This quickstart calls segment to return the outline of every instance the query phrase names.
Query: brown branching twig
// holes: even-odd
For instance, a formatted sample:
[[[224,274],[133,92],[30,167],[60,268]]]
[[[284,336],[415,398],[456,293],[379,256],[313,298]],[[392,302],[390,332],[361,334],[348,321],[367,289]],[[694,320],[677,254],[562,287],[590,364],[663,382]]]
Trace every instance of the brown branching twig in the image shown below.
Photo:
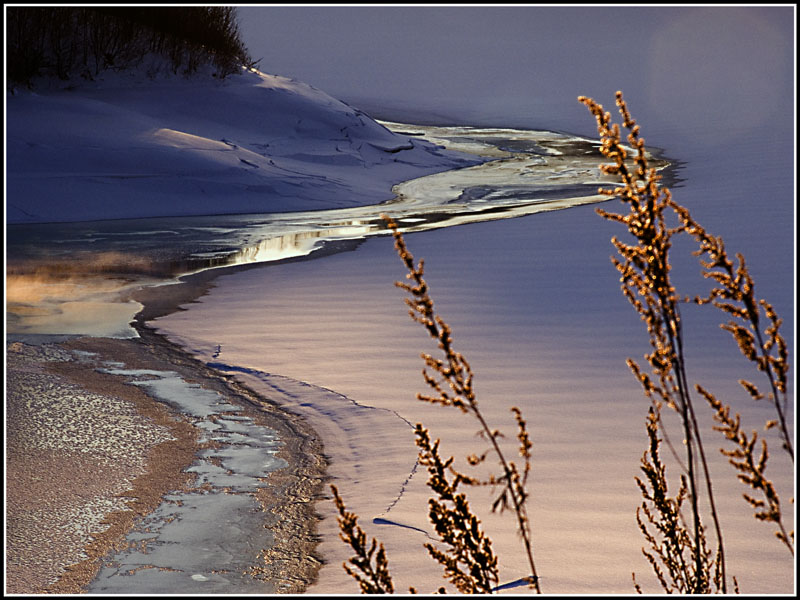
[[[777,529],[775,536],[784,543],[792,555],[794,555],[793,532],[787,532],[783,524],[780,500],[772,482],[764,476],[769,456],[766,440],[761,439],[761,450],[757,460],[755,450],[758,437],[757,432],[753,430],[750,439],[741,428],[740,415],[730,416],[730,407],[722,403],[712,394],[698,385],[697,389],[706,399],[715,412],[714,418],[718,425],[713,428],[723,433],[736,447],[732,450],[721,449],[722,454],[728,457],[731,465],[739,472],[738,476],[739,480],[762,495],[763,499],[754,498],[743,492],[744,499],[755,509],[754,517],[762,521],[775,523]]]
[[[452,469],[453,457],[443,461],[438,452],[439,441],[432,442],[428,432],[421,424],[417,424],[415,431],[421,464],[427,468],[429,474],[428,485],[439,497],[429,499],[429,517],[439,537],[448,548],[444,552],[430,543],[425,544],[426,550],[445,568],[445,576],[462,593],[491,593],[499,583],[497,558],[492,549],[491,540],[481,531],[480,520],[471,511],[465,494],[457,491],[459,484],[467,480]],[[448,475],[454,475],[453,482],[448,481]]]
[[[613,237],[612,242],[622,260],[611,258],[620,273],[623,293],[647,325],[652,351],[646,357],[658,382],[643,378],[641,370],[631,359],[629,364],[640,381],[658,414],[662,401],[680,414],[685,443],[687,477],[692,514],[693,546],[700,549],[704,544],[699,504],[699,489],[701,477],[704,481],[717,539],[722,577],[722,591],[726,591],[724,546],[707,463],[686,375],[679,304],[681,300],[670,280],[669,252],[673,237],[683,231],[683,227],[668,227],[665,211],[674,206],[669,190],[660,186],[656,169],[649,167],[644,141],[639,135],[640,128],[630,114],[621,93],[617,91],[617,105],[628,133],[627,140],[635,152],[632,166],[628,158],[628,151],[622,144],[619,124],[611,123],[611,115],[591,98],[578,97],[596,118],[601,139],[601,153],[614,164],[600,166],[604,173],[618,176],[623,185],[610,190],[601,188],[600,193],[618,198],[629,208],[626,214],[611,213],[601,209],[597,211],[604,218],[623,224],[636,241],[632,245]],[[703,567],[701,552],[694,552],[695,571],[699,572]],[[694,578],[695,585],[700,585],[702,579]]]
[[[489,426],[479,408],[473,384],[473,374],[470,366],[464,356],[453,348],[452,331],[445,321],[435,312],[427,283],[424,278],[424,262],[415,263],[396,224],[388,216],[382,216],[394,237],[396,250],[409,272],[406,276],[410,283],[397,281],[396,285],[408,293],[409,297],[405,299],[412,319],[421,324],[438,345],[442,358],[436,358],[426,353],[421,354],[426,366],[423,370],[424,379],[434,394],[417,394],[418,399],[443,406],[452,406],[474,417],[480,425],[479,434],[489,442],[489,449],[481,455],[471,455],[467,459],[471,465],[481,464],[491,452],[497,459],[501,469],[500,475],[492,475],[486,480],[479,480],[451,470],[457,481],[471,485],[490,485],[500,487],[500,492],[492,504],[492,511],[513,510],[531,573],[528,579],[530,586],[540,593],[539,579],[533,557],[532,535],[526,505],[527,496],[526,483],[530,471],[531,445],[525,422],[518,408],[512,407],[518,428],[519,453],[524,462],[521,472],[516,463],[506,458],[499,444],[500,431]],[[451,546],[451,557],[461,556],[463,549],[458,546]]]
[[[439,441],[432,441],[427,429],[417,423],[415,431],[420,463],[427,468],[429,476],[427,484],[436,496],[429,499],[429,517],[442,545],[424,544],[429,553],[444,569],[445,577],[462,593],[492,593],[498,590],[498,562],[489,537],[482,531],[480,519],[472,512],[465,493],[457,491],[460,485],[488,485],[501,488],[492,505],[491,510],[513,510],[532,575],[522,579],[540,594],[539,578],[534,565],[530,526],[526,505],[528,495],[526,487],[531,468],[531,453],[532,445],[525,420],[517,406],[511,409],[517,425],[518,451],[524,462],[521,467],[506,458],[499,444],[502,432],[490,428],[479,408],[472,384],[473,378],[471,368],[464,357],[453,349],[451,329],[435,312],[423,274],[423,264],[416,265],[395,223],[390,218],[383,216],[394,236],[396,249],[409,271],[407,276],[414,284],[398,282],[399,286],[411,295],[406,299],[412,318],[423,325],[442,351],[443,358],[439,359],[427,354],[422,355],[426,367],[423,371],[423,378],[436,395],[417,394],[418,399],[444,406],[454,406],[477,419],[480,425],[479,434],[489,442],[489,449],[481,454],[467,456],[467,462],[473,466],[481,464],[493,453],[499,461],[501,473],[482,480],[454,470],[452,457],[444,461],[439,454]],[[363,593],[392,593],[393,587],[383,546],[373,539],[368,548],[367,537],[358,525],[356,515],[347,511],[335,486],[331,486],[339,515],[340,536],[356,553],[348,562],[358,570],[343,563],[346,572],[358,581]]]
[[[649,445],[641,460],[641,469],[645,475],[646,483],[637,477],[635,478],[645,500],[637,510],[636,518],[640,530],[652,549],[650,552],[642,550],[664,590],[670,593],[708,593],[714,590],[719,592],[722,584],[720,552],[713,559],[707,547],[705,535],[700,535],[700,546],[695,546],[693,537],[688,530],[681,514],[681,507],[688,493],[686,476],[681,476],[678,494],[674,497],[669,497],[666,470],[659,457],[658,418],[655,408],[651,408],[646,422]],[[634,575],[634,584],[637,591],[641,591]],[[657,531],[658,536],[651,532],[647,523]]]
[[[601,209],[597,211],[604,218],[623,224],[635,240],[636,244],[626,244],[614,237],[612,241],[622,259],[611,258],[621,275],[623,293],[647,325],[652,352],[646,356],[654,377],[643,372],[637,363],[629,359],[628,363],[651,402],[656,428],[660,422],[660,408],[665,404],[681,414],[686,452],[685,470],[693,516],[692,548],[703,549],[705,541],[697,503],[699,475],[694,462],[699,461],[708,496],[710,511],[717,536],[721,590],[726,591],[724,547],[704,450],[686,377],[679,304],[688,301],[680,298],[670,282],[669,252],[674,236],[684,233],[692,236],[699,246],[694,255],[701,257],[702,275],[716,284],[707,296],[694,298],[696,305],[711,304],[730,316],[731,320],[720,326],[732,334],[742,354],[766,375],[770,391],[768,396],[774,405],[778,418],[767,422],[766,428],[778,427],[786,451],[793,461],[794,457],[786,417],[789,399],[787,395],[788,349],[779,331],[782,322],[768,302],[755,296],[753,282],[742,255],[737,254],[737,266],[728,256],[722,239],[712,236],[692,218],[688,210],[675,202],[668,189],[661,187],[656,170],[650,167],[639,127],[631,116],[621,92],[617,92],[616,101],[624,126],[628,130],[627,141],[635,152],[632,161],[622,143],[619,125],[611,123],[611,115],[591,98],[579,97],[596,118],[602,142],[601,151],[613,164],[600,166],[605,173],[619,176],[622,185],[599,193],[619,198],[628,208],[627,214],[614,214]],[[763,476],[769,454],[764,439],[759,460],[754,457],[755,432],[750,440],[741,430],[738,416],[731,420],[728,408],[700,386],[694,387],[716,411],[714,417],[720,425],[715,428],[739,446],[734,450],[721,450],[739,472],[739,480],[763,494],[763,501],[744,494],[745,499],[756,509],[755,516],[759,520],[775,522],[778,528],[776,535],[793,552],[793,533],[787,534],[781,521],[780,505],[773,484]],[[689,579],[674,580],[672,576],[679,572],[668,568],[669,579],[650,561],[664,589],[680,589]],[[738,382],[754,400],[766,397],[754,383],[743,379]],[[697,573],[704,567],[703,550],[692,552]],[[666,505],[653,502],[662,519],[670,520]],[[770,324],[762,331],[760,323],[761,310]],[[654,537],[645,535],[653,548],[662,548]],[[689,587],[702,585],[703,579],[697,575]],[[677,227],[667,226],[667,216],[676,218]]]
[[[357,569],[357,571],[351,568],[347,563],[343,563],[344,570],[352,577],[358,581],[362,593],[372,594],[379,593],[394,593],[394,588],[388,568],[388,562],[383,544],[378,542],[373,538],[368,547],[366,534],[357,523],[357,516],[353,513],[347,511],[336,487],[330,485],[339,514],[338,519],[340,531],[340,537],[345,543],[349,544],[356,554],[347,561]]]
[[[770,391],[768,395],[774,406],[778,417],[777,422],[784,449],[794,462],[793,447],[786,420],[786,414],[788,406],[787,377],[789,366],[787,345],[779,330],[782,323],[771,304],[755,296],[755,286],[742,254],[736,254],[738,266],[729,258],[722,239],[711,235],[695,221],[684,207],[675,205],[675,210],[686,231],[695,238],[699,246],[694,255],[702,257],[703,276],[716,282],[715,286],[706,297],[697,297],[693,300],[698,304],[711,304],[732,317],[727,323],[721,324],[721,328],[730,332],[737,343],[743,356],[754,363],[766,376]],[[752,381],[740,380],[741,384],[754,400],[761,400],[765,396]],[[770,324],[762,331],[760,322],[762,309]]]

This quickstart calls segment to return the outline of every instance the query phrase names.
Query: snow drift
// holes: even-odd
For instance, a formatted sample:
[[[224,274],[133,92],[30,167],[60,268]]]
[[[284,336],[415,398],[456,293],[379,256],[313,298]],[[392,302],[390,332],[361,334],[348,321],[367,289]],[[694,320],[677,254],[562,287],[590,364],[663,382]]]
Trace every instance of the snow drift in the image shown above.
[[[94,82],[70,82],[37,91],[16,90],[7,94],[7,163],[6,218],[8,223],[79,221],[143,217],[276,212],[337,208],[379,203],[392,198],[391,187],[398,182],[482,161],[476,157],[448,151],[431,143],[392,132],[363,113],[306,84],[283,77],[245,70],[222,81],[211,77],[148,77],[144,71],[106,72]]]

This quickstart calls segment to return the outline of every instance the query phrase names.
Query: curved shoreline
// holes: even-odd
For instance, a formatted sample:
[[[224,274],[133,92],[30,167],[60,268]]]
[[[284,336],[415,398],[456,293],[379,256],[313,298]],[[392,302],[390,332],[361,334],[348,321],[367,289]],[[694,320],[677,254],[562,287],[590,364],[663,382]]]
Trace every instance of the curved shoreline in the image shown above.
[[[178,371],[205,387],[219,390],[228,399],[250,411],[260,422],[278,432],[282,447],[278,454],[288,465],[269,474],[267,486],[259,490],[256,495],[264,513],[265,524],[275,535],[274,545],[264,549],[257,564],[252,564],[248,574],[265,581],[280,582],[279,592],[301,592],[315,580],[321,561],[314,553],[317,546],[315,502],[321,498],[322,483],[326,475],[322,440],[303,418],[261,396],[232,378],[209,367],[148,326],[147,322],[178,310],[205,294],[214,284],[215,278],[233,271],[265,266],[265,263],[245,263],[214,268],[179,277],[179,283],[165,286],[143,287],[129,295],[143,306],[136,315],[133,326],[140,337],[126,340],[84,337],[61,343],[63,347],[72,350],[98,353],[100,360],[122,361],[126,367]],[[161,497],[174,489],[172,482],[182,480],[183,488],[189,483],[185,470],[204,446],[198,444],[196,435],[190,452],[166,468],[158,456],[164,450],[157,448],[150,453],[147,472],[138,476],[125,494],[134,498],[130,503],[137,511],[126,509],[110,512],[105,519],[112,525],[83,548],[88,558],[71,565],[55,584],[50,585],[45,591],[58,592],[83,591],[97,576],[104,556],[124,545],[124,537],[134,526],[134,521],[154,511]],[[103,393],[111,386],[123,397],[133,390],[147,398],[144,402],[163,409],[163,405],[156,397],[149,396],[123,376],[96,373],[97,361],[91,366],[62,366],[54,369],[77,385]],[[311,259],[330,253],[352,248],[363,242],[363,238],[330,240],[313,253],[283,259],[269,264]],[[140,414],[148,415],[142,403],[136,407]]]
[[[315,578],[321,562],[315,554],[317,517],[314,508],[326,469],[319,437],[301,418],[287,412],[225,376],[213,371],[143,324],[137,323],[140,339],[74,337],[67,340],[40,338],[40,346],[8,341],[10,380],[22,373],[55,391],[56,397],[70,403],[75,410],[52,413],[48,429],[37,434],[44,439],[83,428],[91,417],[91,407],[80,410],[87,394],[114,403],[114,410],[135,413],[137,431],[160,429],[169,431],[169,438],[144,450],[139,446],[122,445],[112,457],[103,457],[109,468],[99,469],[99,456],[85,450],[90,444],[74,444],[74,448],[47,454],[30,447],[30,440],[12,430],[8,443],[7,465],[14,481],[9,492],[8,518],[7,593],[81,593],[96,579],[105,559],[130,544],[124,539],[137,522],[158,508],[165,494],[190,487],[194,478],[186,470],[209,443],[198,443],[198,431],[185,417],[136,385],[129,385],[131,377],[98,372],[98,368],[111,363],[135,369],[167,370],[222,395],[258,423],[277,432],[281,443],[276,455],[288,465],[271,472],[253,495],[261,506],[264,525],[274,540],[247,569],[247,574],[278,592],[302,592]],[[24,391],[31,389],[31,379],[9,386],[8,406],[19,422],[36,420],[36,407],[27,406]],[[79,532],[64,536],[57,532],[77,527],[69,514],[85,514],[92,502],[102,507],[90,512],[96,517]],[[113,438],[106,412],[93,430],[97,438]],[[50,473],[43,483],[38,481],[42,472]],[[61,512],[53,510],[54,499]]]
[[[159,286],[186,275],[227,267],[273,262],[321,253],[326,245],[358,243],[370,237],[389,234],[381,215],[388,212],[404,232],[416,232],[463,224],[516,217],[609,200],[596,189],[610,181],[596,169],[602,160],[591,139],[545,131],[463,127],[430,127],[390,124],[394,127],[417,128],[417,134],[449,151],[475,156],[478,164],[453,168],[406,180],[390,187],[394,198],[375,204],[312,211],[101,221],[83,223],[24,225],[9,232],[9,248],[7,321],[14,332],[56,332],[115,337],[136,336],[128,324],[142,308],[132,291],[143,286]],[[654,159],[659,169],[670,164],[664,159]],[[151,302],[158,302],[155,294],[147,295]]]
[[[138,322],[136,328],[141,338],[156,355],[167,358],[170,365],[178,365],[203,378],[204,386],[214,387],[224,395],[225,399],[238,405],[257,422],[275,431],[281,443],[276,456],[286,461],[286,466],[271,472],[266,479],[267,484],[254,493],[266,514],[264,526],[270,529],[274,537],[273,545],[262,550],[259,564],[251,565],[250,574],[259,579],[273,582],[277,591],[284,593],[301,592],[315,580],[321,561],[315,554],[317,516],[314,503],[319,499],[325,475],[326,464],[321,437],[301,417],[286,410],[228,376],[208,367],[162,335]]]

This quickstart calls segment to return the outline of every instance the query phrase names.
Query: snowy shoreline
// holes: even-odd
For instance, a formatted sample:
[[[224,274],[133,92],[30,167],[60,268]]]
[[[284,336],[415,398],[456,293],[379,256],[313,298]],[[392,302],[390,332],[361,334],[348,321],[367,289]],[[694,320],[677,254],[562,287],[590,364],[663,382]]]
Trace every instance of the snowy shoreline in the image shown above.
[[[63,249],[71,222],[177,215],[268,212],[368,204],[391,197],[391,185],[420,175],[481,162],[476,157],[444,152],[431,143],[396,135],[363,114],[304,84],[251,71],[221,82],[201,78],[144,80],[139,73],[107,73],[96,82],[8,95],[6,226],[12,235],[36,222],[62,223],[43,227],[42,258],[7,281],[20,295],[7,298],[34,321],[53,296],[61,296],[50,312],[55,318],[37,327],[9,332],[6,354],[24,352],[37,356],[49,348],[79,348],[97,357],[78,364],[71,350],[55,350],[79,388],[98,378],[122,380],[116,392],[108,387],[109,401],[127,402],[124,396],[143,389],[155,406],[168,401],[156,394],[159,378],[168,378],[178,363],[190,379],[221,390],[234,385],[240,407],[279,433],[280,456],[285,466],[260,475],[264,482],[240,490],[258,497],[262,507],[256,517],[267,529],[256,540],[246,533],[255,526],[242,519],[242,535],[228,534],[219,540],[239,560],[229,563],[222,554],[205,565],[178,564],[150,556],[145,570],[134,567],[140,559],[129,552],[130,574],[117,582],[116,569],[98,571],[121,547],[142,537],[136,525],[143,517],[150,527],[170,522],[170,508],[156,508],[160,497],[175,505],[195,502],[192,490],[179,502],[174,486],[192,470],[210,489],[230,487],[210,463],[202,469],[202,444],[216,443],[216,454],[205,458],[227,468],[240,488],[252,460],[219,448],[226,436],[236,440],[244,421],[214,417],[231,431],[202,432],[217,425],[194,423],[195,436],[213,436],[181,459],[177,474],[165,472],[153,452],[131,458],[143,462],[146,474],[116,465],[132,482],[112,476],[108,485],[139,486],[126,492],[144,508],[142,490],[152,488],[143,513],[118,502],[104,518],[116,524],[108,530],[95,523],[61,546],[66,552],[55,570],[41,571],[41,565],[54,564],[47,544],[14,545],[15,563],[8,582],[16,592],[107,590],[123,584],[123,591],[144,591],[158,578],[157,588],[192,585],[199,591],[303,591],[317,571],[314,506],[324,467],[318,436],[298,418],[232,383],[229,377],[202,366],[170,342],[146,330],[145,318],[178,310],[182,303],[192,301],[220,272],[198,274],[199,286],[142,287],[143,302],[135,305],[121,297],[140,287],[128,281],[138,265],[125,259],[128,238],[123,235],[118,265],[101,264],[86,257],[86,240],[77,235],[76,249]],[[26,500],[13,488],[10,540],[19,540],[34,498]],[[125,306],[144,309],[132,337],[114,323],[131,319]],[[60,271],[43,280],[39,276],[63,258],[73,275]],[[27,383],[9,390],[11,405],[24,401]],[[176,405],[173,415],[192,422],[191,411]],[[25,257],[11,244],[6,265]],[[87,316],[74,321],[82,292]],[[142,377],[152,378],[152,392],[135,383]],[[101,375],[95,372],[106,362],[117,370]],[[64,402],[80,402],[80,393],[64,395]],[[106,502],[93,487],[90,501]],[[102,299],[110,284],[113,298],[106,304]],[[27,469],[20,453],[12,464]],[[151,538],[155,548],[170,541]],[[233,489],[219,498],[238,498]],[[149,414],[141,407],[134,409],[146,420]],[[232,550],[237,542],[253,550]],[[79,501],[73,509],[86,510]],[[188,295],[169,301],[189,289]]]
[[[280,111],[258,131],[271,141],[244,141],[257,117],[254,108],[237,114],[233,135],[230,122],[218,123],[221,114],[180,116],[180,126],[163,127],[179,113],[175,107],[156,106],[152,97],[167,98],[166,104],[187,101],[187,95],[210,86],[194,81],[149,82],[151,95],[132,93],[131,83],[123,73],[102,84],[43,94],[21,94],[10,101],[8,220],[12,232],[42,230],[42,240],[33,244],[45,252],[33,270],[41,278],[43,266],[53,269],[55,253],[89,275],[72,281],[70,273],[56,272],[32,293],[24,270],[12,288],[24,287],[34,298],[21,300],[22,313],[38,327],[13,327],[23,340],[26,334],[88,334],[87,347],[97,338],[118,337],[134,311],[140,338],[148,321],[177,311],[204,293],[217,277],[258,262],[318,256],[371,235],[387,233],[379,215],[384,211],[399,219],[407,232],[556,209],[596,200],[596,157],[583,158],[591,142],[562,134],[484,128],[415,126],[395,123],[381,124],[301,83],[249,72],[237,82],[211,85],[217,107],[231,90],[279,100]],[[239,247],[241,258],[225,259],[213,269],[183,277],[181,285],[155,286],[125,279],[141,265],[129,256],[137,235],[152,245],[170,244],[177,220],[163,219],[166,242],[129,218],[177,214],[189,219],[185,228],[198,230],[197,239],[221,238],[220,246]],[[223,207],[226,212],[272,212],[266,225],[248,216],[206,217],[210,225],[197,227],[191,216]],[[298,554],[297,566],[285,565],[282,577],[302,586],[316,567]],[[93,237],[82,233],[87,218],[134,228],[114,235],[101,227]],[[106,286],[117,273],[123,277],[122,289],[93,290],[82,301],[74,296],[92,280]],[[282,512],[280,506],[301,505],[312,512],[316,491],[302,502],[275,496],[265,510]],[[51,307],[53,320],[42,319],[42,299],[53,293],[54,283],[64,286],[62,300]],[[298,514],[292,527],[311,532],[315,520]],[[159,344],[133,339],[130,347],[149,346],[157,359]],[[88,307],[87,320],[75,321],[81,301]],[[313,453],[292,460],[320,463],[321,455]],[[294,123],[287,115],[300,106],[305,116]],[[98,251],[108,239],[118,240],[112,251]],[[280,409],[286,424],[296,421],[287,407]],[[185,261],[187,257],[179,248],[169,260]],[[303,130],[302,120],[316,120],[315,128]],[[216,379],[231,377],[224,369],[216,369]],[[82,330],[90,320],[103,330]],[[113,296],[102,313],[104,293]],[[10,259],[20,258],[13,244]],[[110,253],[120,265],[107,263]],[[226,227],[235,237],[220,235]],[[191,348],[177,351],[191,357]],[[246,145],[265,153],[257,156]],[[65,317],[74,319],[64,330]],[[83,112],[91,118],[75,120]],[[354,141],[354,130],[364,139]],[[23,207],[18,199],[31,200]]]
[[[95,82],[70,83],[62,88],[7,93],[7,223],[62,222],[165,216],[278,212],[354,206],[391,198],[390,185],[421,175],[476,163],[475,157],[444,152],[428,142],[393,133],[367,115],[302,82],[249,70],[220,81],[207,76],[151,78],[138,71],[117,72],[107,71]]]
[[[379,216],[384,211],[399,220],[404,231],[413,232],[559,209],[606,199],[597,195],[599,157],[591,141],[565,134],[496,128],[438,127],[392,123],[367,125],[362,114],[319,95],[314,89],[282,79],[258,75],[272,86],[270,94],[311,103],[314,110],[327,115],[318,129],[304,131],[325,137],[330,124],[365,128],[383,142],[348,146],[350,152],[343,152],[341,138],[307,139],[295,122],[281,153],[257,158],[243,151],[250,121],[240,114],[236,136],[204,119],[182,115],[182,125],[166,128],[152,115],[147,115],[148,137],[140,137],[143,105],[153,110],[152,98],[124,98],[124,103],[138,111],[100,162],[91,143],[106,144],[108,136],[81,137],[88,128],[74,123],[53,148],[35,136],[26,142],[17,135],[14,147],[31,170],[15,170],[8,195],[52,200],[57,181],[67,193],[64,202],[47,215],[52,221],[86,218],[119,220],[41,225],[25,223],[39,208],[19,216],[12,231],[41,231],[33,245],[44,251],[42,264],[53,266],[53,252],[104,285],[122,275],[124,290],[112,290],[106,303],[100,288],[77,302],[72,294],[87,282],[79,279],[64,294],[67,302],[21,304],[34,332],[44,333],[58,326],[68,304],[79,317],[78,304],[85,302],[89,319],[73,321],[74,330],[58,333],[94,333],[80,330],[90,322],[107,327],[100,335],[119,336],[122,329],[113,321],[124,323],[137,313],[139,333],[153,319],[174,313],[206,292],[218,277],[248,268],[252,264],[315,257],[360,243],[365,237],[387,234]],[[183,284],[163,286],[125,280],[137,269],[177,261],[179,276],[187,258],[208,262],[207,270],[180,278]],[[364,421],[396,418],[366,405],[354,421],[317,421],[318,436],[337,454],[337,427],[355,436]],[[272,376],[264,390],[254,379],[251,386],[268,399],[270,384],[284,401],[284,418],[290,421],[292,380]],[[92,92],[86,110],[119,115],[111,99],[125,95],[113,87]],[[197,197],[212,198],[219,212],[225,191],[239,193],[226,208],[267,214],[201,216],[192,211],[209,210]],[[161,179],[149,176],[155,159],[177,167],[175,182],[187,187],[178,194],[176,185],[153,188]],[[40,107],[55,101],[74,113],[79,104],[64,91],[47,100],[33,99]],[[326,414],[326,402],[349,401],[332,390],[316,390],[320,415]],[[236,374],[236,366],[202,360],[218,373],[214,377],[227,379]],[[173,214],[177,205],[182,218],[134,221],[123,217]],[[158,248],[157,261],[141,261],[137,251],[144,247]],[[117,311],[123,299],[131,313],[109,313],[98,319],[103,303]],[[64,159],[64,151],[73,160],[101,168],[91,173]],[[109,205],[100,193],[104,189],[122,192]],[[302,195],[269,194],[285,184]],[[197,357],[197,350],[172,339],[188,357]],[[119,169],[125,161],[138,166],[139,176]],[[184,246],[174,245],[184,230],[194,232]],[[272,202],[254,211],[249,201],[266,198]],[[226,184],[209,193],[207,177]],[[311,507],[320,499],[311,496],[296,504]],[[151,204],[135,206],[129,198],[148,198]],[[297,527],[310,528],[314,522],[307,514]],[[157,119],[175,116],[176,109],[167,107]],[[264,91],[248,84],[243,89],[262,96]],[[31,119],[16,120],[18,134]],[[398,434],[397,447],[413,445]],[[196,83],[179,82],[183,94]],[[56,318],[50,321],[42,317],[48,308]],[[44,172],[43,163],[63,170]],[[396,161],[411,152],[415,160]],[[167,197],[178,203],[158,206]],[[65,206],[80,209],[65,215]],[[297,580],[287,564],[288,579]],[[271,508],[282,506],[278,497]],[[66,273],[54,272],[56,281]]]
[[[383,215],[390,215],[406,233],[483,221],[510,218],[608,200],[596,188],[607,181],[597,168],[599,161],[594,141],[575,136],[544,131],[465,127],[440,127],[387,123],[391,129],[410,131],[448,155],[473,156],[475,164],[423,175],[391,186],[392,199],[386,202],[322,210],[244,214],[204,215],[139,219],[107,219],[88,222],[42,223],[18,223],[8,226],[8,325],[13,333],[46,333],[136,336],[128,324],[142,307],[132,299],[136,288],[175,283],[177,278],[206,270],[238,265],[273,262],[314,253],[330,243],[353,243],[377,235],[389,235]],[[663,167],[669,163],[653,160]]]

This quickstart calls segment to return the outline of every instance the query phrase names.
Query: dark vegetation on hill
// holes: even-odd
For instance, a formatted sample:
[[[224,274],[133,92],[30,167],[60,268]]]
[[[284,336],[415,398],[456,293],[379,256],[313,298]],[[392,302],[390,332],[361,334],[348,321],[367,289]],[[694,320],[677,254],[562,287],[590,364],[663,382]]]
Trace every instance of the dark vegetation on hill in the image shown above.
[[[89,79],[108,68],[123,69],[137,66],[149,55],[160,56],[173,73],[192,74],[202,65],[213,65],[216,76],[223,78],[235,72],[243,65],[252,66],[252,62],[239,34],[235,8],[218,6],[208,7],[71,7],[7,7],[6,19],[7,81],[13,84],[29,84],[36,76],[55,77],[65,80],[78,76]]]

